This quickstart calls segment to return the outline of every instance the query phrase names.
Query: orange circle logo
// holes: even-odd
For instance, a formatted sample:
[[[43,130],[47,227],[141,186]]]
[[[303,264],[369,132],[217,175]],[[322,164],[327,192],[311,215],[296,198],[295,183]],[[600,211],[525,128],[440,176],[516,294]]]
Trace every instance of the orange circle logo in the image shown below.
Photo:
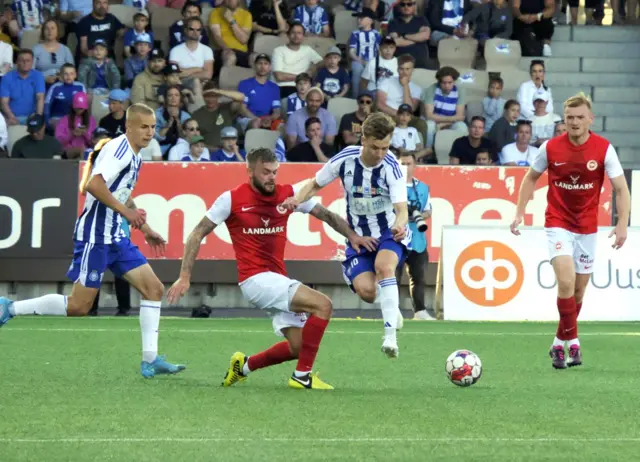
[[[587,166],[588,170],[593,171],[597,169],[598,165],[597,161],[593,160],[589,160],[591,161],[588,161]]]
[[[454,272],[456,284],[464,297],[476,305],[494,307],[502,305],[512,300],[519,292],[522,286],[524,278],[524,272],[521,260],[512,248],[500,242],[494,241],[480,241],[469,246],[462,251],[456,260]]]

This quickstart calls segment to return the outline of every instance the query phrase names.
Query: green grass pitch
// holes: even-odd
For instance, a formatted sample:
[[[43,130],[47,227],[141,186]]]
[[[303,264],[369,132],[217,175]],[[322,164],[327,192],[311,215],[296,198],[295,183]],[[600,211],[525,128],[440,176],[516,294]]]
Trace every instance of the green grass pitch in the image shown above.
[[[401,351],[398,361],[387,360],[380,351],[382,322],[333,320],[325,337],[315,366],[323,378],[337,388],[328,392],[287,389],[286,382],[296,364],[289,363],[253,373],[246,382],[225,390],[219,386],[233,351],[256,352],[277,341],[267,319],[162,319],[160,347],[171,361],[187,363],[188,369],[180,375],[144,380],[139,374],[140,337],[137,318],[16,318],[0,330],[0,461],[286,461],[450,461],[584,460],[603,461],[639,460],[640,443],[639,407],[640,381],[635,357],[640,333],[639,323],[594,323],[580,325],[585,366],[557,372],[551,368],[547,353],[555,328],[552,324],[416,322],[407,321],[399,336]],[[469,348],[483,359],[483,378],[471,388],[459,388],[448,382],[444,372],[445,359],[453,350]]]

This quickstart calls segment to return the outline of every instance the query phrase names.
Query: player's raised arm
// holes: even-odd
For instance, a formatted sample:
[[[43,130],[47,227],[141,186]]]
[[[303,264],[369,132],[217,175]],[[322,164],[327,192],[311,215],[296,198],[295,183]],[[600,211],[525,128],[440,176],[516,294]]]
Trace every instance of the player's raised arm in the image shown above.
[[[535,186],[542,173],[546,170],[548,165],[546,149],[547,141],[541,145],[537,156],[522,181],[519,193],[515,216],[510,226],[511,232],[515,235],[520,235],[518,228],[522,222],[526,211],[526,207],[528,203],[533,197],[535,190]]]
[[[320,204],[316,203],[308,213],[318,219],[326,223],[337,232],[349,240],[354,250],[359,254],[361,246],[371,252],[375,252],[377,250],[378,240],[372,237],[362,237],[357,234],[342,217],[335,213],[330,211]]]
[[[617,215],[617,222],[615,227],[608,237],[616,237],[612,247],[618,249],[623,246],[626,240],[630,211],[630,194],[627,182],[621,165],[615,150],[610,144],[605,156],[604,166],[607,174],[611,182],[614,191]]]
[[[315,177],[311,178],[304,182],[302,186],[296,191],[294,197],[288,198],[283,204],[284,207],[293,211],[301,204],[309,200],[321,189],[326,186],[339,177],[339,170],[344,160],[348,155],[349,147],[332,158],[316,173]]]

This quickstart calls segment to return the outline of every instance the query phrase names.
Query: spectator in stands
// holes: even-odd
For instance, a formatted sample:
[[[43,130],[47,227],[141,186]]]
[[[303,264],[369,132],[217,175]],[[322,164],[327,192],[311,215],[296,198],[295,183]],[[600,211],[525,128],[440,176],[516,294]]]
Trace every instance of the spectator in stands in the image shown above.
[[[238,133],[234,127],[229,126],[223,128],[221,131],[221,148],[212,154],[211,160],[217,162],[232,162],[236,161],[240,162],[244,162],[246,155],[245,151],[239,148],[237,143]]]
[[[121,77],[120,72],[113,59],[107,57],[108,51],[106,42],[101,39],[97,39],[93,44],[92,57],[85,58],[80,64],[78,80],[84,84],[90,94],[107,94],[111,89],[120,88],[121,84]]]
[[[475,165],[487,166],[492,165],[492,157],[490,152],[485,150],[486,151],[479,151],[476,155]]]
[[[430,38],[430,42],[433,46],[437,46],[438,42],[443,39],[448,38],[464,39],[470,37],[470,29],[468,24],[464,23],[463,19],[465,15],[471,11],[472,3],[470,0],[430,0],[427,8],[426,15],[432,30]]]
[[[13,68],[13,48],[10,44],[0,40],[0,79]]]
[[[198,122],[194,118],[189,118],[182,123],[180,133],[181,137],[177,141],[175,145],[169,150],[167,160],[172,161],[179,161],[181,160],[190,153],[190,144],[194,136],[202,136]],[[208,160],[211,160],[210,152],[206,146],[205,147],[201,155]]]
[[[558,121],[560,122],[556,123],[553,136],[556,137],[561,135],[567,132],[567,128],[565,123],[563,122],[565,121]]]
[[[153,5],[157,7],[163,7],[177,9],[181,9],[184,4],[185,0],[147,0],[147,5]],[[135,0],[133,1],[139,1]]]
[[[135,53],[124,61],[124,87],[130,89],[136,76],[142,73],[147,68],[149,54],[153,46],[152,37],[148,34],[138,34],[135,39]]]
[[[84,92],[79,92],[73,95],[72,106],[72,110],[69,114],[62,118],[56,126],[55,134],[57,139],[61,142],[65,151],[67,158],[72,159],[82,158],[85,149],[92,146],[92,137],[97,124],[89,110],[89,106],[88,95]]]
[[[360,142],[362,131],[362,125],[367,116],[370,114],[373,108],[373,94],[367,91],[362,91],[358,97],[358,107],[356,111],[352,113],[343,115],[340,123],[339,132],[341,139],[340,148],[347,146],[360,144]]]
[[[288,32],[289,43],[287,45],[276,47],[272,55],[273,71],[273,75],[276,82],[281,88],[281,97],[286,97],[296,91],[296,78],[299,74],[306,73],[313,77],[315,70],[315,65],[321,62],[322,58],[312,47],[302,44],[304,37],[304,27],[299,23],[293,23]]]
[[[114,138],[123,134],[126,132],[126,113],[127,105],[126,103],[129,98],[129,94],[127,91],[119,89],[110,90],[109,97],[109,114],[105,115],[99,122],[99,127],[103,128],[108,133],[110,137]]]
[[[214,57],[212,49],[208,46],[199,42],[203,27],[202,22],[199,17],[193,17],[185,21],[184,36],[185,42],[170,50],[169,61],[178,64],[182,72],[180,76],[184,84],[190,88],[196,93],[201,92],[201,82],[212,79],[214,72]]]
[[[544,83],[545,73],[545,68],[544,61],[540,60],[532,60],[530,66],[530,72],[531,80],[522,83],[519,88],[517,95],[517,99],[520,104],[520,111],[523,118],[529,120],[533,117],[534,109],[533,103],[535,94],[547,93],[549,98],[547,109],[550,113],[554,113],[553,100],[551,89]]]
[[[61,69],[61,81],[54,83],[49,89],[46,95],[44,109],[44,114],[45,122],[50,129],[55,130],[55,127],[59,120],[71,112],[73,96],[79,92],[86,92],[86,86],[80,82],[76,81],[77,73],[73,64],[64,64]]]
[[[66,25],[67,33],[77,33],[77,24],[85,17],[91,14],[93,9],[93,0],[60,0],[59,6],[60,10],[60,18]]]
[[[183,43],[185,39],[185,24],[187,20],[193,17],[200,18],[202,13],[201,6],[199,3],[192,1],[187,1],[182,8],[182,13],[183,19],[176,21],[169,29],[170,38],[169,47],[171,49]],[[206,28],[202,28],[199,40],[203,45],[209,46],[209,37]]]
[[[254,63],[255,71],[255,77],[241,81],[238,86],[238,91],[244,94],[245,97],[240,110],[241,115],[238,119],[238,124],[244,132],[249,128],[262,128],[269,129],[276,128],[279,123],[281,114],[281,104],[279,87],[273,82],[269,78],[271,70],[271,58],[266,54],[259,54],[256,58]]]
[[[515,141],[516,137],[516,131],[517,121],[520,117],[520,104],[515,100],[509,100],[505,103],[503,116],[494,123],[488,137],[493,143],[495,147],[495,153],[499,153],[505,145],[509,144]]]
[[[205,84],[203,93],[205,105],[193,113],[193,118],[197,121],[206,144],[210,152],[214,152],[221,148],[221,130],[227,126],[232,126],[235,117],[230,104],[220,104],[219,99],[220,96],[228,96],[236,102],[241,103],[244,101],[244,94],[237,92],[224,91],[216,88],[214,82],[210,81]]]
[[[351,87],[352,94],[356,97],[359,93],[362,74],[366,66],[371,62],[377,60],[379,45],[381,41],[381,37],[379,32],[373,28],[375,17],[375,13],[366,7],[361,13],[354,14],[358,19],[358,29],[352,32],[349,41],[349,54],[351,61],[352,82]]]
[[[183,122],[187,120],[190,116],[187,112],[182,109],[182,102],[180,90],[178,86],[173,85],[167,87],[164,97],[164,104],[156,110],[156,138],[159,142],[163,156],[167,153],[170,148],[176,144],[180,134],[179,128]]]
[[[399,154],[406,152],[411,152],[417,162],[426,157],[430,157],[432,153],[432,149],[424,149],[424,142],[422,136],[415,127],[410,127],[409,124],[413,116],[413,109],[411,105],[407,104],[402,104],[398,109],[395,119],[396,123],[391,142],[391,146],[397,149]]]
[[[60,70],[64,64],[75,64],[73,56],[68,47],[58,41],[58,37],[59,29],[56,21],[52,19],[48,19],[41,28],[40,38],[41,42],[33,47],[34,58],[35,62],[35,69],[43,73],[47,86],[54,84],[58,79],[58,75]]]
[[[337,131],[337,124],[335,119],[332,114],[322,107],[324,100],[324,96],[321,90],[316,87],[311,87],[306,95],[306,107],[294,112],[288,119],[286,128],[287,142],[289,150],[298,144],[308,141],[305,121],[311,117],[317,117],[321,122],[321,130],[323,134],[323,140],[328,145],[333,145]]]
[[[255,0],[250,3],[250,12],[253,20],[252,29],[254,33],[260,33],[268,35],[285,35],[288,29],[287,20],[291,14],[286,0]]]
[[[7,150],[8,142],[8,130],[6,122],[4,118],[0,112],[0,158],[5,158],[11,155]]]
[[[485,131],[485,119],[481,116],[474,116],[471,121],[470,127],[468,135],[456,139],[453,144],[449,156],[449,163],[453,165],[474,165],[476,161],[476,157],[478,152],[484,151],[495,152],[494,144],[489,139],[484,137]]]
[[[114,56],[115,43],[117,36],[123,36],[125,32],[125,26],[113,15],[108,12],[108,0],[93,0],[93,13],[82,18],[77,25],[76,32],[78,39],[78,49],[76,52],[76,57],[79,62],[84,57],[90,57],[94,45],[97,40],[101,40],[110,52],[110,56]]]
[[[464,16],[462,22],[464,24],[468,24],[473,32],[473,37],[478,40],[480,45],[484,45],[486,40],[494,38],[510,39],[513,32],[513,18],[511,8],[505,0],[490,0],[470,9]]]
[[[157,94],[158,100],[161,105],[164,101],[164,94],[168,85],[176,85],[180,87],[181,91],[182,103],[184,107],[188,107],[191,104],[195,103],[196,96],[194,94],[192,90],[182,85],[182,81],[180,77],[181,70],[177,64],[173,63],[169,63],[164,67],[163,73],[165,76],[165,83],[164,83],[157,87]]]
[[[189,153],[181,158],[181,161],[185,162],[194,161],[192,162],[203,161],[207,162],[211,160],[203,154],[206,147],[204,140],[204,137],[197,135],[192,137],[189,143]]]
[[[147,147],[140,150],[139,154],[144,161],[163,161],[163,158],[160,145],[156,139],[152,139]]]
[[[395,40],[388,36],[381,40],[378,54],[375,59],[371,60],[366,66],[361,76],[360,89],[366,88],[368,91],[375,92],[384,79],[391,77],[398,77],[398,59],[394,55],[397,49]]]
[[[483,100],[483,111],[486,124],[486,131],[490,131],[495,121],[502,117],[504,109],[505,101],[501,96],[504,84],[503,80],[499,77],[492,77],[489,82],[488,95]]]
[[[394,39],[397,47],[396,55],[403,55],[408,54],[416,58],[415,67],[422,68],[428,68],[429,52],[427,44],[431,36],[431,31],[429,23],[425,17],[416,13],[416,0],[402,0],[399,4],[399,16],[394,18],[389,22],[388,29],[389,36]]]
[[[340,67],[340,62],[342,58],[342,54],[340,50],[336,45],[329,49],[325,55],[324,63],[324,67],[320,68],[317,74],[314,82],[323,92],[325,100],[325,107],[330,99],[337,97],[345,97],[349,91],[350,87],[350,80],[348,72],[344,68]]]
[[[45,10],[48,6],[44,1],[38,0],[14,0],[11,6],[14,16],[9,22],[8,26],[9,34],[16,39],[19,39],[23,32],[21,31],[39,29],[43,25],[45,18],[44,14]]]
[[[458,71],[454,68],[449,66],[443,66],[436,74],[436,78],[437,82],[425,89],[422,98],[423,103],[428,126],[427,135],[427,147],[432,147],[435,139],[436,131],[444,129],[450,129],[467,132],[467,128],[464,122],[465,116],[465,107],[466,101],[464,88],[455,85],[460,75]]]
[[[550,139],[554,136],[555,126],[562,119],[556,114],[547,112],[547,108],[549,97],[545,91],[544,93],[536,93],[534,103],[535,111],[531,121],[532,137],[531,144],[537,147],[541,146],[546,141]]]
[[[552,56],[552,51],[550,46],[552,37],[554,32],[554,25],[552,20],[555,12],[555,0],[512,0],[511,6],[512,6],[514,18],[513,27],[513,39],[520,42],[523,56],[539,56],[540,42],[542,45],[542,55],[546,57]]]
[[[307,91],[311,88],[311,77],[308,73],[304,72],[296,76],[295,81],[295,92],[290,94],[287,98],[287,115],[290,116],[294,112],[306,106],[306,102],[305,100]],[[281,88],[281,94],[282,92],[282,86]]]
[[[166,62],[164,52],[160,49],[153,49],[150,55],[147,67],[144,71],[135,78],[132,86],[130,98],[133,104],[142,103],[155,110],[159,108],[160,104],[158,100],[157,88],[164,83],[165,79],[163,72]]]
[[[240,0],[224,0],[224,7],[215,8],[211,13],[209,20],[209,24],[213,39],[216,45],[216,49],[219,54],[220,60],[224,66],[231,66],[238,65],[244,67],[252,67],[249,58],[248,44],[251,35],[252,25],[252,16],[248,11],[240,6]]]
[[[0,99],[2,106],[2,111],[8,126],[25,124],[28,116],[34,112],[43,116],[44,108],[45,82],[43,74],[33,68],[34,57],[32,51],[28,49],[22,49],[17,52],[16,63],[16,69],[9,72],[3,77],[0,86]]]
[[[294,20],[302,24],[307,35],[312,36],[320,36],[329,37],[331,36],[331,32],[329,24],[329,17],[327,12],[323,7],[319,5],[320,0],[304,0],[304,4],[297,6],[294,11]]]
[[[410,104],[414,112],[419,108],[420,98],[422,90],[419,86],[411,81],[411,77],[413,72],[415,61],[414,57],[409,55],[403,55],[398,58],[398,69],[399,77],[393,77],[385,79],[379,83],[376,95],[377,109],[383,112],[394,118],[400,105],[405,104]],[[425,121],[417,117],[413,117],[409,125],[416,128],[424,138],[427,128]]]
[[[144,41],[148,41],[150,44],[150,48],[153,48],[154,38],[154,33],[150,30],[149,19],[149,14],[144,10],[139,10],[134,16],[134,27],[131,29],[127,29],[124,36],[124,49],[125,57],[129,58],[136,53],[136,43],[140,42],[142,36]]]
[[[311,116],[304,121],[306,141],[298,144],[287,151],[286,155],[288,162],[319,162],[326,163],[335,153],[332,145],[323,141],[323,129],[321,120],[317,117]]]
[[[26,119],[26,123],[28,135],[17,141],[13,146],[11,154],[11,158],[34,159],[50,159],[55,158],[60,159],[64,153],[63,147],[56,138],[45,134],[45,126],[44,117],[40,114],[33,113]]]
[[[505,146],[500,153],[499,158],[500,164],[506,166],[531,166],[538,153],[538,148],[530,144],[532,135],[531,122],[527,120],[522,120],[517,122],[516,137],[516,141]]]

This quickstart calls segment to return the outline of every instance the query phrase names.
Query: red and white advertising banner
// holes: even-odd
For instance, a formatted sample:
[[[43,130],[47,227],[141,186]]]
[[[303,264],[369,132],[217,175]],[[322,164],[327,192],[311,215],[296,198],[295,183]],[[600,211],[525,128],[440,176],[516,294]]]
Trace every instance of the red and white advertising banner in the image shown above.
[[[220,194],[248,180],[246,165],[238,163],[148,163],[144,164],[133,196],[138,207],[146,210],[149,225],[168,240],[166,255],[167,259],[179,259],[183,256],[184,243],[191,231],[203,217],[206,211]],[[429,186],[433,211],[427,234],[431,262],[439,258],[442,228],[447,225],[507,225],[513,217],[519,188],[527,169],[519,167],[433,167],[417,167],[416,177]],[[327,225],[306,214],[297,213],[292,215],[289,221],[286,258],[290,260],[323,260],[340,259],[344,253],[344,239]],[[220,226],[203,242],[199,254],[200,259],[234,260],[235,256],[226,227]],[[537,189],[527,208],[526,225],[543,226],[547,189],[547,177],[545,173],[538,182]],[[277,181],[282,184],[295,184],[314,176],[321,164],[282,164],[279,169]],[[341,182],[337,180],[320,191],[316,199],[329,209],[345,217],[346,208]],[[612,191],[609,182],[605,182],[602,194],[599,215],[599,226],[611,225]],[[133,240],[148,257],[153,258],[140,233],[133,232]],[[84,201],[81,197],[80,208]]]

